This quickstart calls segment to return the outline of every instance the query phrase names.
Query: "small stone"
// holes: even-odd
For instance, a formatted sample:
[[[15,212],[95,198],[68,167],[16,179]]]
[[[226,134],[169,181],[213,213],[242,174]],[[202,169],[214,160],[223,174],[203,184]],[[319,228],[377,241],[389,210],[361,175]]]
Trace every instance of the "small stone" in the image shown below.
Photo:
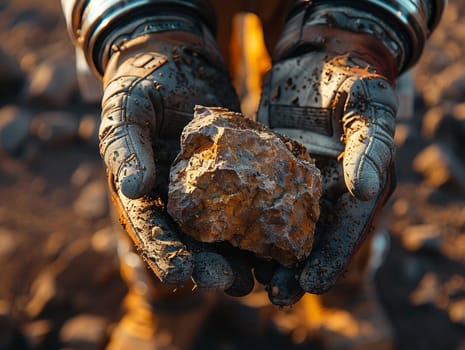
[[[93,234],[91,242],[92,247],[95,251],[100,252],[111,252],[115,253],[117,248],[117,238],[113,228],[111,227],[106,227],[99,230]]]
[[[28,91],[28,98],[34,102],[50,107],[66,107],[71,101],[73,95],[78,93],[78,87],[75,66],[72,60],[64,59],[46,61],[38,65],[37,69],[32,74]]]
[[[429,185],[435,188],[448,184],[453,185],[465,191],[465,166],[451,150],[447,146],[437,143],[427,147],[414,158],[413,165],[414,170],[421,174]]]
[[[63,295],[57,292],[56,279],[56,275],[57,273],[53,267],[48,267],[50,268],[43,269],[33,282],[31,290],[32,294],[26,306],[25,310],[30,318],[35,318],[46,308],[50,305],[59,304],[63,301]]]
[[[450,320],[455,323],[465,326],[465,298],[456,301],[452,301],[450,306],[449,307],[448,311]]]
[[[22,327],[23,332],[25,336],[32,348],[36,349],[37,348],[44,348],[43,344],[46,338],[53,330],[53,325],[52,321],[48,320],[38,320],[29,323]]]
[[[91,315],[87,315],[83,314],[75,317],[65,322],[65,323],[61,329],[59,336],[64,348],[72,350],[98,350],[102,349],[107,336],[106,332],[108,324],[108,321],[104,318]]]
[[[29,51],[22,56],[19,62],[21,69],[25,72],[30,72],[36,68],[38,66],[39,62],[39,55],[38,53],[33,51]]]
[[[79,126],[78,134],[79,138],[83,140],[91,146],[98,147],[99,143],[99,127],[100,119],[98,116],[90,114],[85,114],[80,121]]]
[[[430,108],[425,114],[422,120],[422,133],[423,137],[429,140],[433,139],[440,140],[449,144],[456,144],[461,148],[463,141],[462,141],[465,136],[465,120],[464,116],[460,116],[461,111],[464,111],[458,106],[454,106],[448,103],[444,103],[444,104]]]
[[[170,176],[169,197],[167,210],[184,232],[203,242],[226,241],[239,248],[251,251],[264,259],[274,259],[286,266],[292,266],[308,256],[312,248],[314,227],[319,215],[319,200],[321,193],[320,172],[315,166],[304,146],[267,130],[265,126],[252,122],[241,115],[219,108],[209,108],[197,106],[194,119],[184,130],[181,141],[182,150],[172,165]]]
[[[67,238],[65,233],[58,231],[49,234],[43,249],[43,254],[51,260],[55,259],[62,251],[66,243],[66,238]]]
[[[439,251],[443,236],[443,231],[439,225],[431,224],[423,224],[419,225],[414,225],[406,228],[401,236],[403,245],[405,248],[411,251],[416,251],[422,248],[426,248],[435,251]]]
[[[74,205],[74,209],[77,215],[85,219],[92,220],[96,220],[102,218],[108,214],[108,196],[107,192],[106,185],[103,181],[96,180],[85,186],[81,193],[77,199]]]
[[[424,115],[422,119],[422,123],[421,132],[423,137],[427,139],[432,139],[436,136],[438,131],[446,116],[447,111],[443,105],[439,105],[429,109]]]
[[[0,151],[4,151],[11,154],[19,150],[25,143],[29,134],[30,117],[26,112],[15,106],[7,106],[0,109]]]
[[[452,101],[460,101],[464,95],[465,91],[465,75],[462,69],[462,71],[459,75],[453,76],[450,77],[449,82],[444,88],[442,96],[442,99],[444,99]]]
[[[71,177],[70,181],[72,185],[79,188],[84,186],[84,185],[88,184],[92,177],[95,172],[94,166],[90,163],[86,162],[82,163],[81,163],[73,173]]]
[[[15,236],[14,232],[8,230],[0,227],[0,257],[4,257],[7,256],[13,252],[18,244],[15,238]]]
[[[400,148],[401,147],[407,147],[412,143],[416,142],[418,139],[418,132],[409,124],[399,122],[396,126],[395,134],[394,139],[395,145]]]
[[[440,287],[441,287],[439,279],[437,275],[433,273],[426,273],[421,280],[416,288],[412,293],[410,297],[411,302],[415,305],[435,304],[437,298],[440,293]]]
[[[425,101],[428,106],[434,106],[445,101],[456,101],[461,99],[465,90],[465,75],[463,72],[463,64],[459,60],[454,63],[448,65],[445,69],[431,77],[432,76],[427,76],[423,84],[419,85],[418,88],[420,90]]]
[[[455,119],[459,121],[465,121],[465,103],[457,103],[459,104],[455,104],[452,110],[452,114],[454,118]]]
[[[395,216],[399,217],[403,217],[408,215],[410,210],[411,210],[411,205],[409,201],[407,199],[403,198],[399,198],[393,203],[392,207],[392,211]]]
[[[58,147],[63,146],[68,144],[77,138],[78,122],[74,115],[67,112],[56,111],[52,112],[40,113],[33,118],[31,126],[31,133],[37,136],[40,141],[44,142],[47,146]]]

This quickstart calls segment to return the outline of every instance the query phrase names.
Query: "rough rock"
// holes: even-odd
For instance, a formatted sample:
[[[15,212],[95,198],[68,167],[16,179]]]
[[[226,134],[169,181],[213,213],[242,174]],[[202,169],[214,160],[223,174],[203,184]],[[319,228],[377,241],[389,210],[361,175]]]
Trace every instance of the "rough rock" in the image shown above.
[[[19,150],[20,147],[25,143],[29,133],[30,118],[26,112],[15,106],[9,105],[0,109],[0,151],[4,151],[8,153],[13,153]]]
[[[320,172],[315,166],[304,146],[267,130],[265,126],[252,122],[241,115],[219,108],[209,108],[197,106],[193,121],[184,129],[181,140],[181,151],[171,167],[168,205],[167,210],[184,232],[203,242],[226,241],[239,248],[251,251],[261,258],[274,259],[287,267],[307,258],[312,248],[314,227],[319,215],[319,200],[321,193]]]

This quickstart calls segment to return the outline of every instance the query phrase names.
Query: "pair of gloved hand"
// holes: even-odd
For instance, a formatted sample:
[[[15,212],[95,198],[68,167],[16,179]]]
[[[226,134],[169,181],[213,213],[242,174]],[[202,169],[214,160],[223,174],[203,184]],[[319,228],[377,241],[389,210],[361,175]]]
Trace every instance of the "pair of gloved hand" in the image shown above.
[[[248,294],[253,286],[253,272],[258,281],[268,286],[270,300],[276,305],[294,304],[305,292],[322,293],[331,287],[345,269],[357,247],[372,229],[373,222],[393,187],[393,163],[396,98],[391,86],[395,78],[393,61],[377,41],[369,36],[330,28],[315,28],[315,44],[280,52],[265,82],[258,119],[273,128],[306,144],[323,175],[323,195],[321,201],[321,215],[316,229],[314,247],[307,260],[293,269],[288,269],[271,262],[259,261],[247,253],[241,254],[221,244],[201,244],[178,232],[165,210],[170,165],[179,150],[179,137],[183,128],[192,117],[194,105],[219,106],[238,111],[239,104],[217,49],[207,45],[195,34],[181,31],[154,33],[125,42],[111,57],[104,76],[105,90],[100,134],[102,155],[108,168],[109,184],[123,225],[136,244],[141,255],[162,282],[179,284],[191,279],[202,288],[224,290],[231,295],[240,296]]]

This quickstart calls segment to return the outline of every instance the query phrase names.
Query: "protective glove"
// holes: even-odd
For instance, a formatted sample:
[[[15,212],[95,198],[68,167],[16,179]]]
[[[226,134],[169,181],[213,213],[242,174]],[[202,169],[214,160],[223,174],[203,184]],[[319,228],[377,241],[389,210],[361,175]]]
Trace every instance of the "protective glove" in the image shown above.
[[[272,68],[266,79],[257,119],[275,130],[305,144],[321,172],[323,181],[323,194],[320,202],[321,212],[315,231],[314,246],[308,259],[295,269],[276,268],[266,281],[271,301],[279,305],[293,304],[303,295],[303,291],[320,294],[328,290],[345,270],[352,256],[365,237],[373,230],[375,219],[395,186],[393,169],[395,117],[397,108],[397,99],[392,87],[395,76],[394,62],[389,53],[374,37],[325,26],[315,26],[304,44],[287,51],[279,49]]]
[[[249,293],[245,290],[235,291],[235,285],[241,282],[242,276],[235,267],[242,265],[225,257],[212,245],[198,243],[180,233],[166,212],[165,205],[167,198],[169,170],[171,163],[179,151],[179,140],[182,129],[192,119],[194,105],[223,106],[238,111],[238,101],[216,47],[207,44],[203,37],[186,31],[166,31],[140,36],[125,42],[114,50],[105,72],[102,118],[100,130],[100,151],[107,167],[110,191],[120,216],[120,221],[136,245],[139,253],[162,282],[180,284],[192,278],[199,287],[212,289],[229,290],[233,294]]]

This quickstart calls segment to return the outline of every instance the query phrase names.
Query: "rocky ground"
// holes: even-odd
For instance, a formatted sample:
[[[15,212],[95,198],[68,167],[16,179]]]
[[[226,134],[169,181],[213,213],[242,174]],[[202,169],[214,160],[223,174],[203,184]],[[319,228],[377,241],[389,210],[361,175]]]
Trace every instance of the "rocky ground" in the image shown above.
[[[114,237],[110,219],[103,168],[98,153],[96,133],[99,112],[98,106],[83,103],[78,91],[74,68],[73,50],[66,33],[58,0],[2,0],[0,4],[0,265],[0,349],[101,349],[120,314],[120,304],[126,289],[119,276]],[[377,287],[383,304],[397,334],[397,349],[465,349],[465,156],[463,151],[465,135],[465,32],[463,0],[451,0],[440,26],[431,39],[419,64],[414,71],[415,93],[415,112],[413,118],[399,120],[396,138],[398,149],[397,168],[399,183],[385,213],[383,224],[390,234],[391,246],[385,262],[376,275]],[[215,313],[205,327],[199,349],[240,349],[251,348],[288,349],[305,347],[291,344],[287,337],[270,328],[260,339],[250,323],[229,323],[229,332],[218,330],[215,325],[233,313],[241,319],[253,320],[252,311],[245,307],[233,307],[225,301],[221,311]]]

